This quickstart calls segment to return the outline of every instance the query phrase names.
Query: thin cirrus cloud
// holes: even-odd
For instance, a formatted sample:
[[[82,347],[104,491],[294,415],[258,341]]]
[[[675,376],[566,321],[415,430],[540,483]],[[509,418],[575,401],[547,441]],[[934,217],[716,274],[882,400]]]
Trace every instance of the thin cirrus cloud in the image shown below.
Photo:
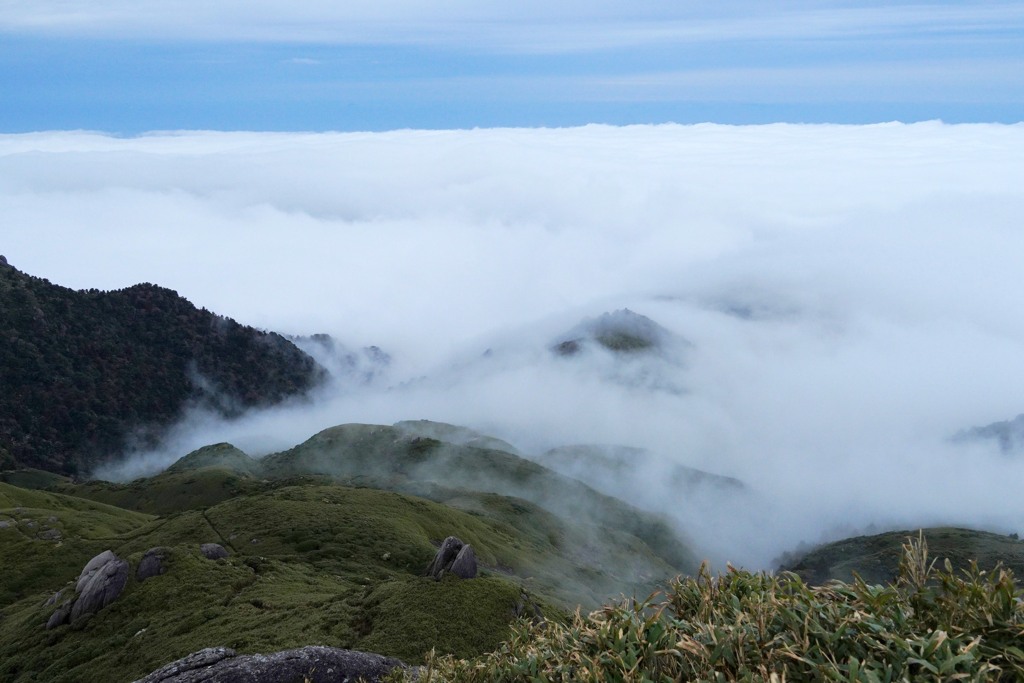
[[[760,102],[786,102],[798,97],[806,101],[833,102],[860,100],[900,102],[913,90],[916,98],[927,101],[947,101],[950,87],[955,87],[958,101],[1024,103],[1024,80],[1016,77],[1024,71],[1024,57],[1004,60],[964,59],[923,60],[913,63],[885,62],[868,64],[840,63],[836,64],[694,69],[677,71],[638,73],[621,76],[595,77],[577,80],[577,91],[589,89],[594,93],[618,92],[623,99],[650,101],[678,98],[699,101],[709,99],[756,100]],[[572,84],[567,82],[563,86],[572,89]]]
[[[824,8],[817,2],[795,2],[767,8],[763,3],[731,2],[698,7],[676,4],[645,7],[623,2],[585,3],[539,3],[453,2],[424,4],[412,2],[290,3],[268,2],[133,2],[91,1],[51,2],[10,2],[0,9],[0,30],[122,38],[137,37],[180,39],[348,43],[455,43],[479,48],[554,51],[593,50],[663,43],[718,41],[837,39],[966,35],[1005,35],[1024,28],[1024,9],[1017,3],[845,3]]]
[[[940,119],[953,122],[1018,121],[1023,91],[1024,8],[1018,2],[842,3],[801,2],[631,3],[616,1],[589,3],[406,2],[354,3],[53,1],[0,3],[0,130],[88,129],[124,133],[179,129],[278,130],[370,130],[679,122],[763,123],[781,121],[860,123]]]
[[[1024,458],[1000,453],[996,444],[953,444],[948,438],[962,428],[1010,418],[1024,410],[1024,317],[1020,313],[1024,156],[1023,125],[947,125],[934,122],[911,125],[640,126],[330,134],[185,132],[124,138],[74,132],[0,136],[0,208],[5,218],[3,253],[14,266],[67,286],[115,288],[149,280],[175,289],[195,303],[247,323],[292,334],[328,332],[349,348],[378,344],[394,358],[389,372],[368,386],[343,381],[309,405],[266,411],[229,424],[200,414],[183,423],[165,451],[137,455],[123,476],[150,471],[203,444],[227,440],[256,455],[292,445],[333,424],[427,418],[466,425],[504,438],[537,457],[552,446],[581,442],[635,445],[651,450],[653,462],[604,485],[611,491],[669,514],[713,559],[766,568],[785,549],[876,528],[956,523],[1007,532],[1024,530],[1024,503],[1018,493]],[[550,345],[583,319],[624,308],[650,317],[682,341],[660,356],[621,360],[595,353],[568,360],[552,355]],[[680,495],[666,475],[677,464],[725,474],[747,481],[749,491]]]

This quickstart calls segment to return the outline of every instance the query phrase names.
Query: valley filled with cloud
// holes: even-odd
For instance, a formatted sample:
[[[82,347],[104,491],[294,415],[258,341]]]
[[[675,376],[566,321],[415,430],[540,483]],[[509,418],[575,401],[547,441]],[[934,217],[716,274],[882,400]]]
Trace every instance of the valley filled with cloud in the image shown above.
[[[227,440],[255,456],[286,448],[333,424],[427,419],[458,424],[504,439],[543,464],[548,449],[573,444],[621,445],[645,449],[628,470],[595,475],[604,489],[667,515],[715,561],[766,569],[787,549],[868,531],[952,524],[1009,532],[1024,530],[1024,502],[1019,495],[1024,454],[1004,453],[994,441],[952,441],[957,432],[1024,413],[1024,319],[1019,314],[1019,274],[1024,245],[1024,125],[880,124],[876,125],[650,126],[341,133],[170,132],[124,138],[82,131],[0,135],[0,209],[4,216],[2,252],[14,267],[68,287],[114,289],[149,281],[176,290],[195,304],[251,325],[293,335],[330,334],[336,346],[298,341],[334,372],[335,381],[311,400],[227,421],[194,412],[159,452],[138,452],[116,473],[125,478],[150,473],[200,445]],[[657,324],[657,344],[624,351],[590,343],[567,355],[558,344],[580,338],[602,315],[626,309]],[[743,486],[682,485],[679,466],[734,478]]]

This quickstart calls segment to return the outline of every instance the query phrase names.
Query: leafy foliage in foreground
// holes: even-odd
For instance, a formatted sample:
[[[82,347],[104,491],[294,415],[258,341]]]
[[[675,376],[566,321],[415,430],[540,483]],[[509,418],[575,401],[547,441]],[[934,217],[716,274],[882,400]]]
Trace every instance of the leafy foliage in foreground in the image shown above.
[[[696,577],[673,581],[665,591],[643,602],[627,601],[584,615],[578,612],[568,623],[519,624],[503,647],[478,659],[432,658],[421,681],[780,681],[1018,681],[1024,679],[1024,608],[1022,594],[1009,570],[982,571],[975,566],[958,575],[948,563],[942,569],[929,562],[926,542],[922,536],[907,543],[896,581],[883,587],[859,580],[812,588],[791,572],[775,576],[734,570],[715,578],[705,569]]]

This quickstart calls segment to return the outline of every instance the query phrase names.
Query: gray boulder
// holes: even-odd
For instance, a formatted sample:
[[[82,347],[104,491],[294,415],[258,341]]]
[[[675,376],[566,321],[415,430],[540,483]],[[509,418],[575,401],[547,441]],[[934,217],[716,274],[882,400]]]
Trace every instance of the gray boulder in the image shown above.
[[[68,601],[63,604],[56,610],[52,613],[46,624],[46,630],[51,630],[59,626],[69,622],[72,610],[72,602]]]
[[[47,622],[46,629],[52,629],[64,624],[75,621],[86,615],[97,612],[116,600],[124,590],[128,580],[129,566],[127,562],[120,559],[109,549],[93,558],[85,565],[76,583],[76,597],[66,601],[53,612]],[[46,605],[56,604],[61,598],[63,592],[58,592],[46,601]]]
[[[51,615],[46,624],[46,629],[50,630],[68,622],[71,610],[71,600],[67,600],[56,609]],[[61,600],[63,596],[63,589],[55,593],[45,601],[44,606],[50,606],[58,604]]]
[[[454,573],[461,578],[475,578],[477,574],[477,567],[475,553],[470,546],[453,536],[449,536],[442,543],[433,560],[427,569],[427,575],[438,580],[447,572]],[[458,570],[454,569],[458,565]]]
[[[166,549],[159,547],[155,547],[146,551],[137,568],[136,574],[136,578],[140,583],[151,577],[161,575],[166,572],[166,566],[163,564],[166,557]]]
[[[119,558],[110,550],[106,550],[91,559],[85,566],[81,572],[76,584],[76,592],[80,593],[95,573],[99,571],[102,566],[111,561]]]
[[[97,612],[111,603],[119,596],[126,586],[129,570],[128,563],[120,559],[108,550],[92,559],[86,566],[77,584],[78,595],[71,610],[71,622],[75,621],[86,614]],[[97,565],[97,561],[102,558],[103,562]]]
[[[427,569],[427,575],[436,579],[440,579],[445,569],[449,567],[464,545],[461,540],[453,536],[445,538]]]
[[[203,555],[208,559],[214,560],[222,558],[227,558],[229,555],[226,549],[219,544],[213,543],[205,543],[200,546],[200,549]]]
[[[463,546],[452,563],[449,571],[462,579],[469,579],[476,578],[478,569],[474,551],[471,545],[468,544]]]
[[[374,683],[397,667],[407,668],[400,660],[375,654],[322,646],[308,646],[302,648],[269,654],[239,655],[229,648],[208,648],[176,661],[135,682],[140,683],[195,683],[215,681],[219,683],[332,683],[361,680]]]

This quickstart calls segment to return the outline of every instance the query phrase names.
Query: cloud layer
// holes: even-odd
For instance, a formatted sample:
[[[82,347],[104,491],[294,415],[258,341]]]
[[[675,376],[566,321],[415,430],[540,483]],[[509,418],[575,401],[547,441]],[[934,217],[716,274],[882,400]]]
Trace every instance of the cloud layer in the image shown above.
[[[530,454],[568,443],[618,443],[648,448],[657,458],[632,481],[608,482],[636,500],[671,513],[714,559],[765,567],[783,550],[857,530],[948,523],[1024,531],[1023,463],[985,444],[953,445],[946,439],[963,427],[1005,419],[1024,411],[1024,318],[1021,314],[1020,254],[1024,254],[1024,126],[924,124],[863,126],[689,126],[325,134],[172,133],[122,139],[80,132],[0,136],[0,206],[5,224],[1,252],[18,268],[71,287],[117,288],[146,280],[174,288],[195,303],[251,324],[294,334],[328,332],[352,349],[376,343],[394,358],[389,373],[364,386],[343,382],[311,406],[281,408],[227,426],[198,415],[182,429],[165,459],[207,442],[228,440],[255,454],[287,447],[334,423],[428,418],[462,424],[505,438]],[[600,351],[568,359],[550,354],[549,346],[583,319],[626,307],[648,316],[685,341],[659,357],[616,358]],[[683,495],[665,483],[672,463],[743,479],[750,492]]]

